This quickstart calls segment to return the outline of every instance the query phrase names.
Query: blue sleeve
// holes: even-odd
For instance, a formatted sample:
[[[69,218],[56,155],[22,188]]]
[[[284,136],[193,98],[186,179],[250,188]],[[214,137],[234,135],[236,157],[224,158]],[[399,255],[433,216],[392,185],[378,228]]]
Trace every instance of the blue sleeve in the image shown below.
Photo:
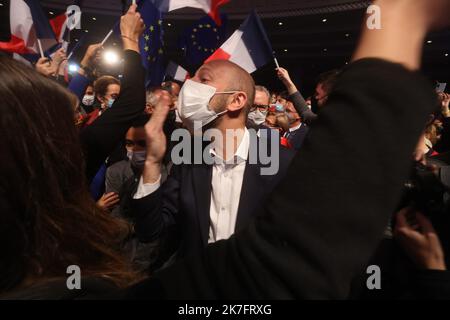
[[[89,84],[90,80],[86,77],[77,73],[72,79],[68,85],[68,89],[76,95],[80,100],[80,102],[83,98],[86,88]]]

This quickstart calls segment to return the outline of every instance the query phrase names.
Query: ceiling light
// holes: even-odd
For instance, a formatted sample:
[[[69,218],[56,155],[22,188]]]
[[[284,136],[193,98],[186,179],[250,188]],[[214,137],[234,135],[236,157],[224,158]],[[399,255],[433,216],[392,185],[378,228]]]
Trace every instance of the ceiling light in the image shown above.
[[[167,24],[169,27],[173,25],[170,23]]]
[[[288,49],[284,49],[284,52],[288,52]]]
[[[350,35],[348,32],[346,35],[345,33],[345,37],[349,37]]]
[[[323,19],[322,20],[323,23],[327,22],[327,19],[325,18]]]
[[[85,33],[88,33],[88,30],[86,28]]]
[[[106,63],[111,64],[117,64],[119,61],[119,57],[117,53],[113,51],[105,51],[103,55],[103,57]]]
[[[447,57],[450,55],[447,53],[444,55]]]
[[[96,17],[93,17],[92,20],[96,21],[97,20]]]
[[[278,25],[281,26],[283,25],[283,22],[278,22]]]
[[[49,12],[50,15],[54,15],[54,12],[50,11]]]
[[[427,43],[430,44],[432,43],[432,40],[428,40]]]

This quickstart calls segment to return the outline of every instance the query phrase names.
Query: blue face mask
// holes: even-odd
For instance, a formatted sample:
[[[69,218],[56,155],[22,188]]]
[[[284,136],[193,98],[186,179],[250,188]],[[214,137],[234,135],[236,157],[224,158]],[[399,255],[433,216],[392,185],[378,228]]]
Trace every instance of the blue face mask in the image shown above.
[[[113,104],[115,101],[116,100],[112,98],[110,99],[109,99],[107,104],[107,108],[111,108]]]
[[[277,103],[275,106],[275,110],[278,112],[284,112],[285,110],[284,106],[281,104]]]

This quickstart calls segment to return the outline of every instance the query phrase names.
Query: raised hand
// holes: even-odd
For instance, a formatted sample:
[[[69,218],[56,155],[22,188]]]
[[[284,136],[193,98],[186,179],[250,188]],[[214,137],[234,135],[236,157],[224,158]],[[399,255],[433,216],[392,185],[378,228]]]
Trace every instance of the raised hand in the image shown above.
[[[52,76],[53,72],[53,69],[50,62],[48,58],[38,58],[40,59],[36,62],[35,67],[38,72],[47,77],[48,77]]]
[[[67,60],[66,52],[65,52],[64,48],[61,48],[57,50],[53,56],[51,64],[53,71],[54,75],[56,75],[62,62],[66,60]]]
[[[278,78],[281,80],[287,89],[289,94],[292,94],[296,92],[297,90],[296,86],[295,85],[292,81],[289,74],[288,70],[285,69],[280,67],[276,69]]]
[[[410,258],[419,268],[437,270],[446,270],[443,250],[439,238],[430,221],[424,215],[410,208],[406,208],[397,213],[396,217],[395,238]],[[411,219],[412,214],[413,222],[408,221],[408,215]]]
[[[167,92],[163,91],[153,110],[152,116],[145,126],[147,145],[146,161],[143,174],[143,179],[144,183],[152,183],[158,180],[161,172],[161,163],[166,151],[167,138],[164,133],[163,126],[173,102],[171,95]]]
[[[81,67],[86,68],[84,67],[93,68],[100,58],[101,48],[102,50],[102,44],[98,43],[89,46],[81,62]]]
[[[121,17],[120,29],[124,47],[125,50],[133,50],[139,52],[139,38],[142,34],[144,30],[145,26],[140,14],[136,10],[138,6],[134,4],[130,6],[130,7],[127,13]]]

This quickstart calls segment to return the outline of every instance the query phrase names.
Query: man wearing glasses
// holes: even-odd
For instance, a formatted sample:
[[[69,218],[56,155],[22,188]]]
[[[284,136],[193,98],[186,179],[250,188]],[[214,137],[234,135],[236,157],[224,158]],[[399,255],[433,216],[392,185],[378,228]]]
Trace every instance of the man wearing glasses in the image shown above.
[[[270,102],[270,94],[268,90],[262,86],[255,86],[255,97],[253,106],[250,109],[248,116],[247,127],[252,128],[258,131],[263,128],[269,128],[265,124]]]

